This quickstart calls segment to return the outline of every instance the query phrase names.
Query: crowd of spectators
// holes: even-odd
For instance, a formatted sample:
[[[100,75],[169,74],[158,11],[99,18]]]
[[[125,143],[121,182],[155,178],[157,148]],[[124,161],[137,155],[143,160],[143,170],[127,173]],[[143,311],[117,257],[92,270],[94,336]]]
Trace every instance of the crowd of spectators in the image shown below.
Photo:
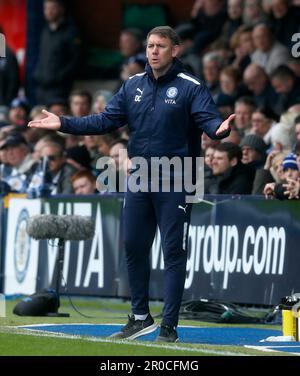
[[[221,114],[225,118],[232,113],[236,114],[235,122],[229,137],[221,141],[211,140],[204,133],[201,140],[203,156],[205,160],[205,194],[252,194],[281,199],[299,199],[300,181],[300,61],[295,52],[293,35],[300,32],[300,0],[195,0],[188,21],[174,26],[182,41],[179,58],[184,63],[186,70],[207,85]],[[43,118],[45,108],[59,116],[84,116],[101,112],[114,93],[100,88],[94,93],[72,87],[80,61],[82,44],[80,34],[69,16],[63,2],[59,0],[44,0],[45,27],[41,35],[40,56],[33,75],[36,83],[36,104],[29,103],[18,88],[19,80],[12,51],[7,49],[7,60],[0,59],[0,189],[2,194],[12,191],[34,195],[43,194],[93,194],[101,192],[105,181],[99,181],[98,159],[102,156],[110,157],[116,171],[123,170],[126,176],[126,153],[119,157],[121,148],[126,150],[128,137],[128,127],[103,136],[75,136],[26,127],[28,121]],[[115,90],[130,76],[144,71],[146,60],[144,50],[146,37],[140,29],[127,29],[120,32],[119,46],[123,61]],[[119,190],[124,182],[117,180],[115,189]],[[8,68],[8,59],[12,62]]]

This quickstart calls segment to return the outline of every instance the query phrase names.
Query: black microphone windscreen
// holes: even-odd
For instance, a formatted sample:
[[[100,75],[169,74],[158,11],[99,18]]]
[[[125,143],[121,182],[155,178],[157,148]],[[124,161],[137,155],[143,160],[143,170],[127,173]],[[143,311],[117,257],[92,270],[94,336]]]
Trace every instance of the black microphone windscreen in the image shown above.
[[[37,215],[29,218],[27,224],[27,228],[26,228],[28,235],[37,240],[44,239],[51,239],[58,238],[66,240],[85,240],[93,238],[95,232],[94,223],[91,218],[86,216],[70,215]]]

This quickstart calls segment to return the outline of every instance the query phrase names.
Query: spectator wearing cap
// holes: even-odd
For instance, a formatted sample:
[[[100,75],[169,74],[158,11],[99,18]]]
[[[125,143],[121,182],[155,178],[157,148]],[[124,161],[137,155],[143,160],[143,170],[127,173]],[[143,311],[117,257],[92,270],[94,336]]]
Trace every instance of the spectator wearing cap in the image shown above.
[[[242,153],[241,148],[236,144],[229,142],[224,142],[219,145],[216,148],[213,155],[212,166],[212,171],[213,175],[208,186],[205,186],[205,193],[214,194],[250,194],[252,189],[253,179],[253,175],[248,166],[241,163]]]
[[[272,196],[278,199],[282,200],[286,199],[299,198],[299,182],[300,174],[297,162],[297,157],[294,153],[289,153],[284,159],[282,163],[283,175],[284,183],[270,183],[266,185],[264,189],[264,193],[266,197]],[[295,187],[298,187],[298,191],[296,195],[292,194],[295,192]]]
[[[267,146],[263,139],[259,136],[254,134],[247,134],[241,141],[240,145],[242,149],[243,156],[242,157],[242,163],[247,164],[251,166],[256,170],[262,167],[264,163],[266,158],[266,154]]]
[[[75,194],[80,195],[89,195],[97,193],[96,184],[96,178],[90,171],[86,170],[80,170],[82,171],[77,171],[71,178],[71,180],[73,188]]]
[[[26,99],[24,98],[16,98],[11,102],[8,117],[9,123],[14,126],[20,127],[24,127],[26,126],[28,122],[29,110],[30,110],[29,105]]]
[[[31,178],[36,167],[35,161],[32,157],[29,147],[25,139],[21,134],[17,133],[10,133],[2,142],[0,145],[0,150],[5,152],[5,163],[12,168],[9,174],[2,178],[10,185],[12,191],[23,193],[26,191],[29,182]]]
[[[252,175],[253,179],[253,183],[252,194],[257,194],[260,188],[258,181],[260,182],[259,175],[259,170],[263,169],[266,158],[266,154],[267,146],[261,137],[254,134],[248,134],[241,140],[240,145],[242,149],[242,163],[251,168],[249,170]]]

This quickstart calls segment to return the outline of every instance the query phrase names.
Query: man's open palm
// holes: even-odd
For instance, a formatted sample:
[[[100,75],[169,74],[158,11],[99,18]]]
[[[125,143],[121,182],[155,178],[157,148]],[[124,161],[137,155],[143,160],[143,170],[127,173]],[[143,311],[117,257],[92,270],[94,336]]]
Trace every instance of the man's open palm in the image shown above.
[[[235,114],[231,114],[220,126],[216,132],[217,137],[218,136],[222,136],[221,135],[226,133],[227,132],[231,129],[231,124],[234,120],[236,115]]]
[[[60,120],[58,116],[52,113],[45,110],[42,110],[42,111],[46,116],[47,114],[46,118],[42,118],[44,119],[30,121],[28,124],[28,127],[36,128],[40,128],[52,130],[59,130],[61,126],[61,124]]]

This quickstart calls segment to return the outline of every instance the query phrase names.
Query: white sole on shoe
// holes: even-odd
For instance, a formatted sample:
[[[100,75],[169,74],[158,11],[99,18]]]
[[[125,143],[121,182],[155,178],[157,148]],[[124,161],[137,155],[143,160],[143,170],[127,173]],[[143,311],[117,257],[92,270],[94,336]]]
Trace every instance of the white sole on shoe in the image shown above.
[[[149,326],[134,334],[129,337],[123,339],[132,340],[133,340],[141,336],[152,333],[153,332],[158,328],[158,324],[155,323],[150,326]]]

